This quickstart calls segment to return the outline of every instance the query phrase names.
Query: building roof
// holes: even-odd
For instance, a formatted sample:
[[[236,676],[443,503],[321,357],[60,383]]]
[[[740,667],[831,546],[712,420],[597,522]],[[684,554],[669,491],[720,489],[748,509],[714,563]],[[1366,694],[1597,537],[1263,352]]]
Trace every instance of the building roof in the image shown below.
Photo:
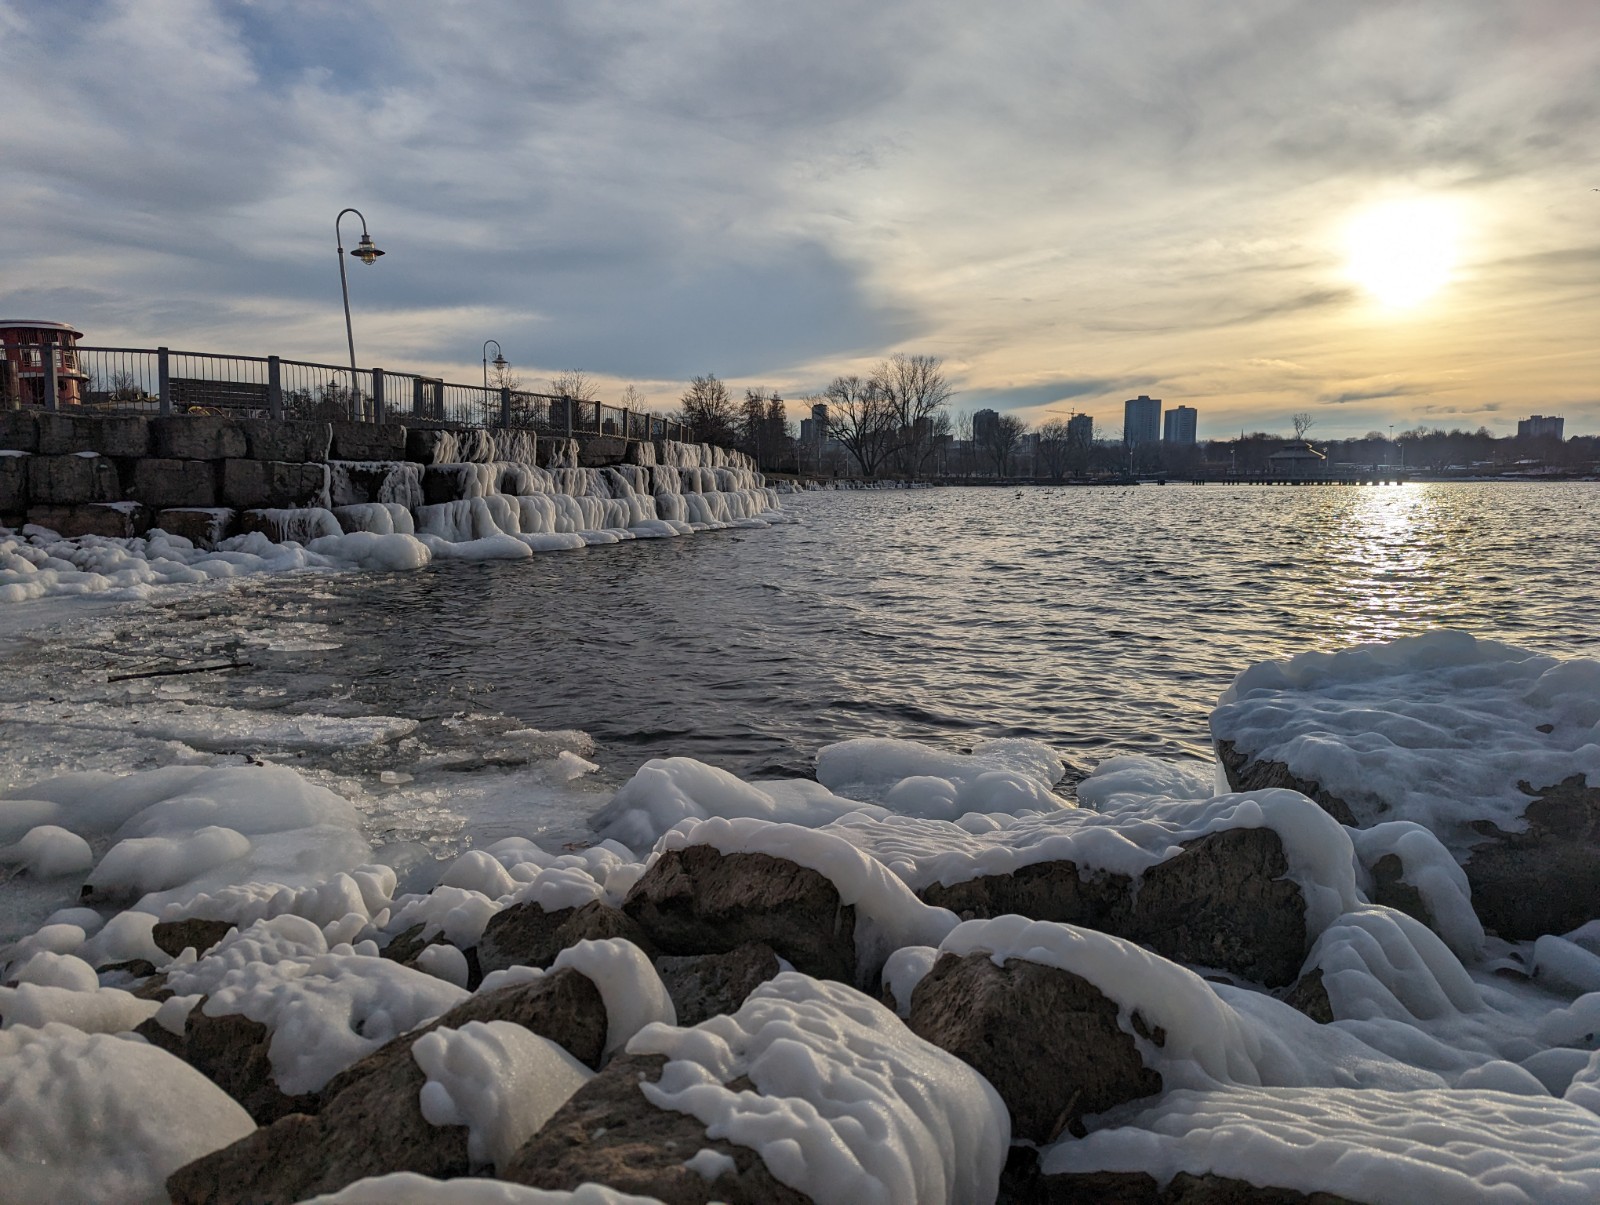
[[[69,324],[51,321],[30,319],[0,319],[0,329],[46,329],[67,331],[81,338],[82,332]]]

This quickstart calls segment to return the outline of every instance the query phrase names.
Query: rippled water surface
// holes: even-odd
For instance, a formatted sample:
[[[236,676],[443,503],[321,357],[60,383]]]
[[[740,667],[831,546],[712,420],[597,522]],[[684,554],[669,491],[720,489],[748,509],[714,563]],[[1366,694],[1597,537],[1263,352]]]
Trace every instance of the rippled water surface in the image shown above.
[[[338,624],[347,642],[324,655],[319,671],[353,681],[362,700],[402,713],[451,694],[547,728],[580,727],[596,736],[609,771],[626,774],[647,755],[689,754],[742,773],[808,772],[817,747],[848,736],[892,735],[963,746],[980,736],[1038,736],[1085,764],[1112,750],[1209,757],[1205,716],[1234,674],[1255,660],[1449,626],[1555,654],[1600,656],[1600,484],[1450,484],[1370,488],[1169,487],[876,491],[818,494],[785,500],[798,524],[627,544],[488,565],[443,564],[419,573],[283,580],[250,592],[242,606],[291,606]]]

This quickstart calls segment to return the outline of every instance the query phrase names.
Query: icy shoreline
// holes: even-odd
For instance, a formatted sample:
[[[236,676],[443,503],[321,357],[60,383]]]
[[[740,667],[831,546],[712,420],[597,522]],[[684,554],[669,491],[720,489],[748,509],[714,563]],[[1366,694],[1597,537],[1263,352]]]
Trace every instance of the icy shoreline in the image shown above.
[[[155,768],[40,777],[11,744],[0,813],[10,895],[36,916],[0,955],[0,1166],[17,1196],[134,1200],[418,1200],[968,1200],[1175,1199],[1198,1183],[1239,1202],[1271,1190],[1330,1193],[1354,1202],[1585,1201],[1600,1185],[1600,895],[1577,924],[1524,937],[1497,934],[1473,906],[1477,851],[1518,836],[1516,775],[1597,783],[1600,663],[1550,658],[1448,632],[1245,670],[1212,716],[1215,738],[1300,784],[1231,788],[1188,764],[1112,756],[1063,798],[1057,754],[1034,741],[991,740],[961,755],[902,741],[852,739],[822,750],[814,779],[749,782],[684,757],[649,761],[617,792],[572,795],[592,769],[581,736],[469,727],[462,741],[516,750],[502,784],[525,800],[586,800],[595,845],[559,849],[525,810],[439,860],[411,840],[376,841],[372,796],[343,793],[367,750],[433,739],[406,718],[197,714],[134,738],[108,701],[7,718],[136,752]],[[1436,803],[1430,758],[1453,760],[1481,789]],[[1342,825],[1322,797],[1357,800],[1364,826]],[[252,740],[272,765],[224,751]]]

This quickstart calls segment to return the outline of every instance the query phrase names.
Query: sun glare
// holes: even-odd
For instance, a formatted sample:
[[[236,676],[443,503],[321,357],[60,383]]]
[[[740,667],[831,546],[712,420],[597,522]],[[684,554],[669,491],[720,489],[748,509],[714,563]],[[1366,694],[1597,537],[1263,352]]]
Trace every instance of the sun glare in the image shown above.
[[[1384,305],[1396,308],[1410,308],[1429,298],[1448,282],[1456,259],[1457,221],[1452,205],[1437,199],[1419,198],[1388,202],[1359,214],[1350,224],[1347,233],[1349,275]]]

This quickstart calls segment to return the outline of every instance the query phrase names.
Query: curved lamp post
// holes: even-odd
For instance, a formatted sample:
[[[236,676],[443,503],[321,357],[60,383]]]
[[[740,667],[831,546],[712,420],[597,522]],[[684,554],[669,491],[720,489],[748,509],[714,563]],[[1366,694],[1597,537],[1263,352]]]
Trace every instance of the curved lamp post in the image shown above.
[[[369,266],[385,253],[374,245],[367,230],[365,219],[358,209],[346,207],[336,216],[336,239],[352,378],[352,408],[360,394],[354,349],[348,293],[348,288],[340,223],[346,214],[354,214],[362,221],[362,234],[358,245],[349,253]]]
[[[496,348],[497,354],[492,363],[497,370],[502,370],[509,367],[509,362],[505,360],[501,347],[496,339],[486,339],[483,346],[483,385],[486,390],[489,386],[488,375],[488,369],[490,362],[487,356],[487,347],[492,343]]]

